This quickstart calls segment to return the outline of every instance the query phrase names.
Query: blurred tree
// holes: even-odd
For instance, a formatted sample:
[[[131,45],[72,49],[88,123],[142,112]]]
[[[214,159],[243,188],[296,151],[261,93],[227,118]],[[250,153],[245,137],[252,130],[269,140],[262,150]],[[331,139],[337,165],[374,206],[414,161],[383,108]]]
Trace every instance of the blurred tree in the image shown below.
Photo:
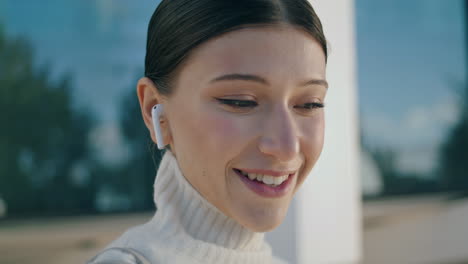
[[[396,155],[394,151],[389,149],[385,149],[377,148],[371,149],[366,147],[364,148],[368,151],[375,162],[381,174],[383,183],[383,187],[382,195],[388,195],[397,192],[396,188],[399,186],[395,186],[398,178],[398,173],[396,169],[395,159]]]
[[[416,173],[405,173],[398,170],[396,163],[397,154],[394,150],[387,148],[376,148],[372,149],[367,149],[374,160],[381,173],[384,187],[381,196],[404,195],[420,194],[440,191],[440,188],[438,180],[432,179]]]
[[[446,140],[442,145],[440,149],[439,176],[443,180],[444,188],[447,190],[460,191],[466,195],[468,195],[468,67],[465,76],[465,85],[461,87],[459,94],[460,102],[460,109],[459,120],[452,128]],[[466,50],[468,51],[468,0],[464,0],[465,35]],[[466,63],[468,63],[468,52],[465,52],[466,56]]]
[[[121,119],[120,123],[122,131],[128,145],[130,154],[130,158],[127,164],[123,170],[123,174],[125,178],[121,182],[121,188],[126,188],[126,193],[128,193],[134,203],[134,209],[154,209],[153,196],[153,188],[156,172],[164,152],[159,150],[150,138],[149,132],[143,121],[140,108],[134,85],[123,99],[121,105]],[[138,83],[135,80],[134,84]]]
[[[464,89],[459,93],[460,97],[460,113],[458,122],[452,128],[446,140],[442,145],[440,150],[439,175],[443,179],[444,189],[452,191],[460,191],[465,192],[468,196],[468,85],[465,85]]]
[[[71,100],[71,76],[64,76],[58,81],[52,81],[48,73],[48,67],[35,67],[32,49],[28,42],[23,39],[9,39],[0,27],[0,167],[0,193],[8,204],[9,214],[62,212],[79,209],[89,209],[93,207],[93,189],[87,168],[87,157],[88,151],[87,136],[93,122],[88,113],[72,111]]]

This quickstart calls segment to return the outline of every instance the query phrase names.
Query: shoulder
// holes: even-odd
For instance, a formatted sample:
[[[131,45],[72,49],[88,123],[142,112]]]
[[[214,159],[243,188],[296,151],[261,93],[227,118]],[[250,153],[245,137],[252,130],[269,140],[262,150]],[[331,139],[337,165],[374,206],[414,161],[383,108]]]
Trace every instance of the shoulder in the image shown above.
[[[149,263],[141,252],[145,250],[146,246],[150,240],[148,236],[148,228],[147,223],[138,226],[134,226],[128,229],[119,237],[106,246],[104,250],[103,250],[85,264],[144,264]]]
[[[120,248],[114,247],[116,248],[110,248],[103,251],[87,262],[86,264],[135,264],[148,263],[140,253],[132,249],[124,248]]]

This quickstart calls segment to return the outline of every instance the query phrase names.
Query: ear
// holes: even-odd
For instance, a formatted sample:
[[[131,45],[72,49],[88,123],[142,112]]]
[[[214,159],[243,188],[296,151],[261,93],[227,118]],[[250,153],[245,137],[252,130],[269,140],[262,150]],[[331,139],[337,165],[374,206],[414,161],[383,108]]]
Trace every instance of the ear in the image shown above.
[[[156,144],[156,140],[154,128],[152,118],[152,109],[154,105],[159,104],[166,102],[166,98],[159,93],[155,85],[152,80],[146,77],[143,77],[138,81],[136,89],[138,98],[140,105],[142,115],[144,122],[150,133],[152,141]],[[160,124],[165,144],[171,144],[171,139],[166,112],[167,110],[165,105],[164,111],[160,117]]]

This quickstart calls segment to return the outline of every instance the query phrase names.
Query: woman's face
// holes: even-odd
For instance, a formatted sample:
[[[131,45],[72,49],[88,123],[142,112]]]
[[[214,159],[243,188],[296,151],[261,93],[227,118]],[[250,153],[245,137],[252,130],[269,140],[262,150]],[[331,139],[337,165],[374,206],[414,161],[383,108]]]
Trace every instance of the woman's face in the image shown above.
[[[195,49],[179,72],[173,93],[165,102],[165,111],[171,136],[170,144],[185,177],[206,199],[224,213],[252,231],[262,232],[271,230],[282,222],[293,196],[310,172],[322,151],[324,136],[324,111],[320,106],[324,101],[327,90],[325,79],[325,56],[319,44],[309,34],[291,27],[275,27],[243,29],[228,33],[204,43]]]

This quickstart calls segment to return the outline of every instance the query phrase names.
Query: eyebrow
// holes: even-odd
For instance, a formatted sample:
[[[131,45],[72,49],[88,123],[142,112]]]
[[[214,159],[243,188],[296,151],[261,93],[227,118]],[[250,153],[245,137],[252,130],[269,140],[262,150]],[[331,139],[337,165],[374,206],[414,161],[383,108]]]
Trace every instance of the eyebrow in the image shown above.
[[[209,82],[212,83],[222,81],[232,81],[236,80],[251,81],[260,83],[265,85],[269,85],[268,81],[260,76],[248,74],[241,74],[236,73],[232,74],[228,74],[217,77]],[[313,79],[302,83],[300,86],[315,85],[319,85],[323,86],[328,89],[328,85],[329,86],[327,81],[322,79]]]

